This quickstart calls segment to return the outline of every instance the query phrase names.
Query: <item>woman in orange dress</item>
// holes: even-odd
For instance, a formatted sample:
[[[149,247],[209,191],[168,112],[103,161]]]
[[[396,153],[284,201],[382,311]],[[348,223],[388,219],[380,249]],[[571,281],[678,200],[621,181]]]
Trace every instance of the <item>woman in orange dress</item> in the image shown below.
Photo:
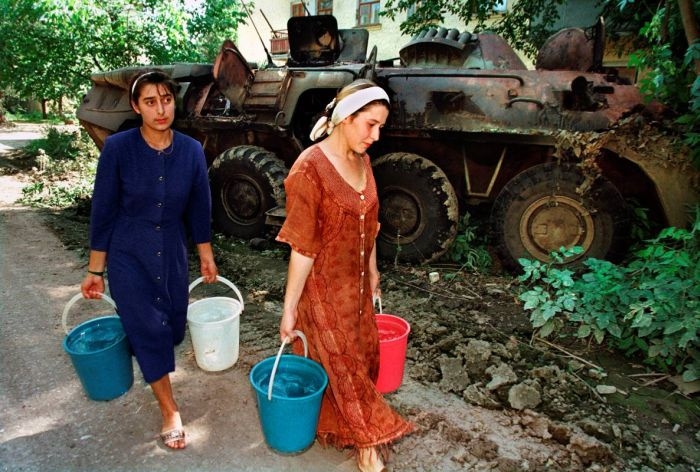
[[[295,338],[294,329],[300,329],[309,341],[309,356],[323,365],[329,378],[329,384],[323,398],[317,434],[320,444],[354,448],[360,471],[382,471],[387,457],[388,444],[411,431],[413,427],[387,404],[375,386],[379,368],[379,342],[372,297],[379,294],[380,275],[377,268],[375,239],[379,230],[378,217],[378,197],[367,149],[376,140],[389,115],[389,97],[383,89],[366,80],[357,80],[341,90],[312,131],[311,137],[314,141],[326,137],[303,152],[293,165],[285,182],[286,197],[286,219],[277,239],[290,245],[291,250],[280,335],[282,340]]]

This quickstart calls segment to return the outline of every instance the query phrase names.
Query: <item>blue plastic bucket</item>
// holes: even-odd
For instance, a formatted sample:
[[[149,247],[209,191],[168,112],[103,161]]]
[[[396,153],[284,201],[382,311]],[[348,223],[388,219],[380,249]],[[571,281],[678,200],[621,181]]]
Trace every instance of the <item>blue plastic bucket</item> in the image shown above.
[[[91,400],[106,401],[121,396],[129,390],[133,384],[133,369],[130,348],[120,320],[118,316],[106,316],[95,318],[80,324],[69,331],[67,327],[67,319],[68,311],[77,300],[82,299],[82,294],[77,294],[66,306],[63,313],[63,328],[67,334],[63,341],[63,348],[70,357],[86,394]],[[116,310],[113,300],[104,294],[101,298],[108,302]]]
[[[307,341],[303,333],[296,331],[304,343],[305,357],[294,355],[281,354],[287,340],[282,345],[276,357],[267,358],[254,366],[249,375],[250,381],[256,392],[260,420],[264,437],[269,447],[280,454],[296,454],[304,451],[312,445],[315,439],[323,393],[328,383],[328,377],[320,364],[306,357],[308,353]]]

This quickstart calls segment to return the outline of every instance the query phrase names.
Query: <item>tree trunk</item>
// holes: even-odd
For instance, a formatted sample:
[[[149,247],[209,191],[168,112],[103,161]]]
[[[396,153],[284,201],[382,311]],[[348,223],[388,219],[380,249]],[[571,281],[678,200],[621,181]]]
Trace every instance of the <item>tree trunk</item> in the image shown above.
[[[694,12],[694,0],[678,0],[679,10],[687,41],[689,46],[696,42],[700,41],[700,29],[698,26],[698,22]],[[700,75],[700,60],[695,58],[695,70],[696,74]]]
[[[42,117],[43,119],[47,119],[47,101],[46,99],[42,99],[41,101]]]

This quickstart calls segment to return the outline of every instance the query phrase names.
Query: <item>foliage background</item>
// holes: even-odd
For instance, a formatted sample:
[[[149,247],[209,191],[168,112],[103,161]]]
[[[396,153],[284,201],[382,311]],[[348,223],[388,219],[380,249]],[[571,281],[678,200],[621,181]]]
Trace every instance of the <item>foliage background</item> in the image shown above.
[[[243,20],[245,12],[240,9],[240,3],[223,0],[203,0],[194,2],[190,0],[112,0],[101,2],[90,0],[0,0],[0,90],[6,95],[41,101],[79,98],[88,90],[90,74],[95,71],[104,71],[133,65],[152,64],[168,64],[176,62],[212,62],[224,38],[235,38],[237,25]]]

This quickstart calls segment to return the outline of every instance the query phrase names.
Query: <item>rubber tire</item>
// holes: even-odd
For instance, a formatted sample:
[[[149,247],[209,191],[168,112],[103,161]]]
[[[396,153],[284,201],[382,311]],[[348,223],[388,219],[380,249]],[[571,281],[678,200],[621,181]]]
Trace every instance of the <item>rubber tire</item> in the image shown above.
[[[503,264],[506,268],[515,269],[519,267],[518,258],[524,258],[548,261],[550,252],[558,249],[562,239],[569,239],[569,244],[561,244],[567,247],[578,245],[584,247],[584,252],[568,263],[575,264],[589,257],[615,259],[623,254],[628,241],[629,225],[629,211],[624,199],[615,186],[602,176],[598,176],[584,196],[577,193],[577,189],[584,180],[583,174],[571,163],[547,163],[535,166],[520,173],[507,183],[496,198],[491,214],[492,237]],[[537,240],[537,233],[542,234],[542,229],[548,230],[543,234],[552,235],[551,241]],[[571,230],[573,221],[579,225],[575,234]],[[564,215],[568,220],[557,217]],[[557,224],[566,221],[570,224]]]
[[[266,236],[265,212],[278,205],[284,205],[285,198],[283,182],[288,172],[283,162],[273,153],[257,146],[237,146],[222,153],[214,161],[209,170],[212,198],[212,215],[214,228],[227,235],[247,239]]]
[[[383,156],[373,162],[373,171],[379,192],[381,229],[377,241],[378,256],[388,259],[423,263],[433,261],[447,252],[456,237],[459,217],[458,201],[454,189],[444,172],[431,161],[419,155],[408,153],[391,153]],[[400,238],[396,235],[401,233],[400,226],[406,227]],[[403,214],[403,221],[396,220]]]

